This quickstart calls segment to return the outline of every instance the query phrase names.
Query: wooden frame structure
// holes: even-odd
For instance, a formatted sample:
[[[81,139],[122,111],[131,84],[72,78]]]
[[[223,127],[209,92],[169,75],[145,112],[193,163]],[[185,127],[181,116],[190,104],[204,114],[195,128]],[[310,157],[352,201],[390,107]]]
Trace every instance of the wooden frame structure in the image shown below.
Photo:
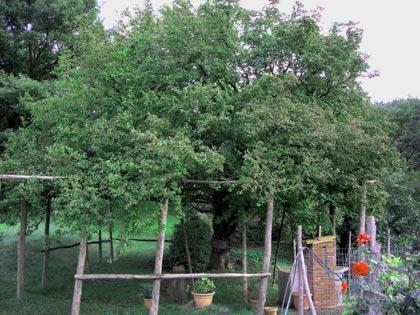
[[[271,256],[272,228],[274,201],[273,197],[269,198],[267,203],[266,222],[264,252],[263,268],[261,273],[247,273],[246,266],[243,270],[243,273],[195,273],[173,274],[162,274],[162,268],[164,248],[166,224],[168,212],[169,200],[165,196],[162,200],[162,204],[160,216],[160,225],[159,236],[157,242],[157,246],[154,271],[154,275],[139,274],[141,275],[127,274],[85,274],[84,270],[86,258],[86,244],[87,240],[85,235],[81,234],[79,253],[79,259],[75,276],[75,282],[72,305],[72,315],[79,315],[82,293],[82,282],[88,280],[154,280],[152,295],[152,305],[148,315],[157,315],[159,310],[160,288],[161,280],[170,279],[193,279],[205,277],[212,278],[228,279],[237,278],[243,279],[254,278],[261,278],[257,314],[263,315],[268,281],[268,277],[272,274],[269,271]],[[186,180],[185,183],[194,184],[231,184],[236,182],[232,180],[217,181]],[[246,292],[245,285],[244,283],[244,292]]]
[[[24,257],[27,223],[27,201],[22,197],[20,208],[20,220],[19,235],[17,255],[17,288],[16,295],[17,299],[22,299],[24,294]],[[48,272],[49,250],[49,244],[48,240],[50,227],[51,201],[49,198],[47,205],[45,215],[45,229],[44,252],[42,276],[42,286],[46,286],[48,281]],[[4,180],[12,182],[25,181],[31,179],[35,179],[45,181],[49,181],[57,179],[62,179],[65,177],[55,176],[27,175],[22,175],[0,174],[0,182]]]

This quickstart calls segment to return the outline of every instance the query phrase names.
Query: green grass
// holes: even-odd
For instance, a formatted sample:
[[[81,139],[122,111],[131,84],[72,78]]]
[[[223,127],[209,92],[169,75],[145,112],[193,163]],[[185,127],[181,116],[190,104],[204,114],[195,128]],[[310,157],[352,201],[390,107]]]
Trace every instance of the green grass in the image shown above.
[[[27,238],[25,253],[25,296],[22,302],[15,299],[16,283],[16,262],[17,236],[18,226],[12,227],[0,225],[1,238],[0,265],[0,314],[37,314],[69,314],[74,284],[73,277],[77,266],[78,247],[70,249],[52,251],[50,255],[49,283],[47,288],[41,288],[42,252],[42,226]],[[140,298],[140,283],[136,281],[84,281],[83,286],[83,292],[81,314],[148,314]],[[168,300],[165,296],[161,296],[160,314],[195,314],[199,315],[210,314],[251,314],[255,313],[244,305],[241,290],[242,284],[240,280],[215,280],[217,288],[213,306],[200,311],[189,304],[179,305]],[[133,242],[124,249],[112,265],[108,263],[98,264],[97,245],[90,245],[88,264],[85,273],[130,273],[137,274],[153,272],[155,243],[151,242]],[[251,266],[259,264],[258,258],[263,249],[250,249]],[[269,290],[268,303],[274,304],[276,299],[276,285]],[[171,216],[168,221],[168,230],[167,237],[171,237],[172,228],[177,222],[177,218]],[[156,226],[151,228],[139,237],[156,237]],[[60,241],[64,244],[69,244],[77,240],[77,236],[69,236]],[[109,257],[108,245],[104,244],[104,258]],[[231,255],[235,259],[241,252],[235,249]]]

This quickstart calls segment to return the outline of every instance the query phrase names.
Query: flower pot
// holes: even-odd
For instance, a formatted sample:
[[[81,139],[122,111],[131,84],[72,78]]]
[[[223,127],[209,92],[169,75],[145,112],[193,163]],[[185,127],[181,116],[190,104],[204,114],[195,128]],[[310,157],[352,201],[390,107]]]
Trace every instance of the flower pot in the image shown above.
[[[296,310],[298,307],[298,292],[294,292],[292,293],[293,305]],[[307,294],[303,294],[303,306],[304,310],[308,310],[309,308],[309,304],[308,299],[306,295]]]
[[[257,308],[258,306],[258,299],[249,298],[248,300],[249,306],[251,306],[253,308]]]
[[[152,299],[150,298],[143,298],[144,306],[145,304],[146,308],[150,310],[152,302]]]
[[[277,315],[278,309],[279,308],[275,307],[269,306],[271,307],[264,307],[264,310],[265,314],[270,315]]]
[[[213,297],[215,293],[215,292],[203,294],[199,293],[192,292],[193,295],[195,304],[198,308],[203,308],[208,306],[212,304]]]

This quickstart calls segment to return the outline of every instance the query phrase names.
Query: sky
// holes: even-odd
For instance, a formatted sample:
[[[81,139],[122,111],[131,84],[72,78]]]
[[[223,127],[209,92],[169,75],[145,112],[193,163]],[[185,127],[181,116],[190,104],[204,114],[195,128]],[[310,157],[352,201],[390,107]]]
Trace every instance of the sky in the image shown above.
[[[361,51],[369,55],[369,63],[372,70],[378,70],[380,75],[372,79],[362,78],[361,82],[363,87],[375,102],[392,100],[397,98],[420,97],[420,39],[419,35],[420,29],[420,0],[301,0],[307,9],[313,9],[319,7],[325,8],[321,22],[326,30],[335,22],[346,22],[350,21],[359,22],[358,26],[364,30]],[[143,0],[99,0],[103,22],[106,28],[112,27],[119,18],[121,12],[127,7],[132,8],[143,4]],[[242,0],[241,5],[250,9],[259,10],[269,1],[259,0]],[[291,12],[294,0],[280,0],[279,9],[286,13]],[[164,4],[171,4],[171,0],[152,0],[153,7],[157,9]],[[190,0],[194,5],[198,5],[202,0]]]

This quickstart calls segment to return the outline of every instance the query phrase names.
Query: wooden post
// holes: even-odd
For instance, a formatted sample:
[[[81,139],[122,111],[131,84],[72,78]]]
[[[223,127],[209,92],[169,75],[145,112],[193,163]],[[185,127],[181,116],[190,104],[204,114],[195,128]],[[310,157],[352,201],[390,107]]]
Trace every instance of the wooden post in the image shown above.
[[[387,229],[387,255],[390,256],[391,254],[391,231],[389,227]]]
[[[242,224],[242,265],[243,273],[247,275],[247,235],[246,224],[244,221]],[[243,278],[243,295],[244,301],[247,305],[248,301],[248,282],[247,278]]]
[[[188,237],[186,231],[184,219],[182,217],[181,221],[183,232],[185,248],[186,252],[187,262],[190,274],[191,273],[193,273],[192,266],[191,258],[189,248]],[[193,290],[195,290],[195,282],[193,278],[191,279]]]
[[[17,294],[16,292],[17,299],[22,299],[24,294],[24,258],[25,244],[27,224],[27,204],[26,200],[22,199],[21,202],[20,221],[19,240],[18,244],[17,261]]]
[[[49,240],[50,226],[51,204],[51,197],[49,196],[47,200],[47,203],[45,215],[45,222],[44,243],[44,255],[43,264],[42,283],[43,288],[47,285],[48,281],[48,274],[49,252]]]
[[[112,222],[110,223],[109,224],[109,237],[110,251],[110,255],[111,265],[114,261],[114,255],[113,238],[113,233],[112,235],[113,226]],[[109,201],[108,211],[111,217],[112,210],[111,205],[111,201]],[[111,219],[112,221],[112,218]]]
[[[319,225],[318,230],[318,237],[321,237],[322,235],[322,227],[323,226]]]
[[[72,310],[71,314],[74,315],[79,315],[82,291],[82,280],[76,279],[75,282],[73,297],[72,306]],[[79,255],[76,275],[79,276],[83,275],[84,272],[86,255],[87,240],[85,235],[82,235],[80,242]]]
[[[368,216],[367,221],[367,233],[371,236],[371,241],[370,243],[372,256],[374,260],[380,260],[381,256],[381,245],[376,242],[376,236],[377,230],[374,216]],[[378,276],[378,269],[374,266],[372,266],[368,277],[369,285],[375,290],[379,291]],[[378,314],[377,309],[373,304],[369,308],[369,314],[373,315]]]
[[[293,242],[293,258],[296,258],[296,240],[294,237]]]
[[[361,202],[360,203],[360,216],[359,229],[359,233],[364,233],[366,230],[366,200],[367,190],[367,186],[366,182],[363,186]]]
[[[102,232],[100,228],[98,231],[98,256],[99,262],[101,265],[102,261]]]
[[[348,248],[348,269],[349,267],[348,274],[348,283],[350,283],[351,273],[351,264],[352,246],[352,233],[350,229],[349,233]]]
[[[304,291],[303,275],[301,261],[300,259],[297,260],[298,268],[298,301],[297,314],[299,315],[303,315],[304,311],[303,307]],[[297,231],[297,252],[299,256],[302,251],[302,226],[298,224]]]
[[[299,259],[301,268],[301,278],[303,283],[304,289],[309,306],[311,315],[316,315],[316,311],[313,302],[311,294],[308,280],[307,275],[307,271],[306,266],[304,261],[304,257],[303,250],[300,250],[299,255]],[[298,225],[298,234],[298,239],[300,239],[300,248],[302,248],[302,227]],[[301,286],[299,286],[300,291],[301,290]],[[302,311],[303,309],[303,303],[302,305]]]
[[[162,206],[160,222],[160,228],[157,246],[155,262],[154,273],[156,275],[161,275],[162,271],[163,256],[164,248],[164,244],[166,225],[167,218],[168,212],[168,198],[164,198]],[[158,313],[160,293],[160,286],[162,280],[158,279],[154,281],[152,295],[152,304],[148,315],[157,315]]]
[[[273,215],[274,199],[275,198],[271,197],[268,202],[267,206],[266,223],[265,234],[264,251],[264,255],[262,273],[269,273],[271,255],[272,229]],[[268,282],[268,277],[262,277],[260,283],[258,299],[257,315],[264,315],[264,307],[266,299],[266,294]]]

